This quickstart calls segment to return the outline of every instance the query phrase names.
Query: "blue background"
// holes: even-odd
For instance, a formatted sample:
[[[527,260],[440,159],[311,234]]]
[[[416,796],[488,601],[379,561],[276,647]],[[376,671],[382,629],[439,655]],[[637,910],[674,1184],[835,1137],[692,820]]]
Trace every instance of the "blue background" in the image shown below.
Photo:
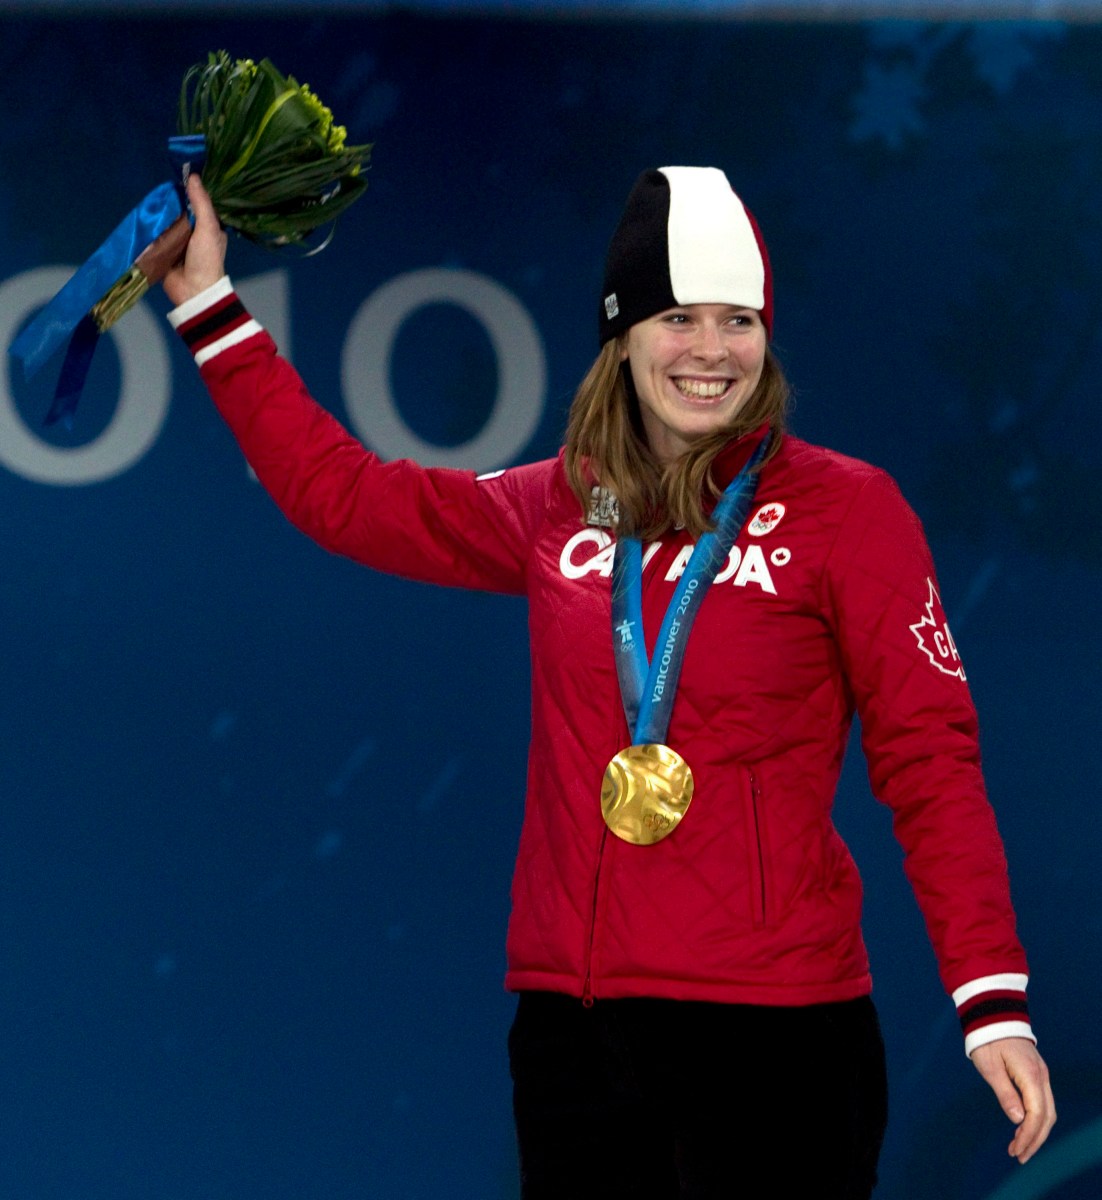
[[[878,1196],[956,1200],[1096,1197],[1102,1188],[1102,1085],[1095,1017],[1099,964],[1097,595],[1102,567],[1101,377],[1102,28],[1055,24],[587,22],[465,19],[396,14],[240,20],[4,18],[0,40],[0,321],[21,322],[13,297],[39,267],[77,264],[145,190],[167,176],[162,140],[173,131],[177,80],[211,48],[273,61],[311,83],[358,139],[376,143],[369,191],[322,256],[291,262],[234,244],[230,268],[325,404],[347,417],[340,362],[357,309],[383,284],[426,266],[477,272],[513,294],[539,331],[547,373],[536,433],[508,461],[553,454],[573,388],[592,356],[602,253],[629,186],[642,167],[676,162],[722,165],[762,221],[777,277],[776,346],[796,388],[795,431],[889,468],[927,524],[953,629],[983,718],[985,759],[1031,965],[1033,1016],[1057,1085],[1062,1120],[1049,1148],[1023,1172],[1005,1157],[1010,1128],[968,1064],[883,812],[870,798],[858,754],[847,763],[837,817],[866,877],[868,939],[890,1057],[893,1113]],[[281,1197],[495,1200],[517,1195],[504,1044],[513,1003],[501,990],[509,879],[522,806],[528,677],[524,605],[382,579],[322,553],[285,525],[248,473],[151,295],[137,393],[164,394],[165,420],[116,472],[84,484],[64,480],[70,452],[104,439],[120,393],[120,356],[106,339],[73,431],[42,429],[51,379],[0,378],[4,411],[32,443],[54,447],[54,479],[31,478],[15,440],[0,441],[0,800],[0,1194],[31,1200],[270,1200]],[[471,440],[494,407],[499,368],[482,325],[455,305],[429,305],[402,322],[391,352],[391,391],[406,423],[423,440],[453,447]]]

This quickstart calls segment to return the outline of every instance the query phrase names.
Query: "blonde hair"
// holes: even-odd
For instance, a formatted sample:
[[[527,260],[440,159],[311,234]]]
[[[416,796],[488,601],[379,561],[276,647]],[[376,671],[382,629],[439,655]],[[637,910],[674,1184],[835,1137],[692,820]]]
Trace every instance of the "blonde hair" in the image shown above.
[[[779,450],[784,430],[789,388],[781,367],[768,348],[757,388],[724,427],[701,437],[669,464],[660,463],[645,441],[636,397],[630,393],[622,365],[622,339],[607,341],[579,386],[570,409],[565,440],[567,479],[585,514],[589,511],[594,483],[614,493],[619,509],[618,532],[651,541],[671,526],[684,527],[695,540],[714,526],[704,508],[704,496],[718,497],[722,490],[710,473],[716,456],[732,439],[749,434],[768,421],[774,435],[762,465]]]

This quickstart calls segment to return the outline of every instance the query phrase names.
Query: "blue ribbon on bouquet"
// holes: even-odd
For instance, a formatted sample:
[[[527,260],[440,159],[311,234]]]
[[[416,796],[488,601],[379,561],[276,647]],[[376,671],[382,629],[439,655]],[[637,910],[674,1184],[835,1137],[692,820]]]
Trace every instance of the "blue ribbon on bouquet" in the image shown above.
[[[127,273],[137,257],[180,217],[187,207],[183,185],[190,170],[201,170],[205,155],[205,139],[201,134],[169,137],[167,148],[177,182],[164,182],[149,192],[113,231],[10,345],[9,354],[21,364],[26,378],[31,379],[68,338],[68,345],[50,410],[44,421],[48,426],[62,419],[70,425],[101,333],[90,313],[94,305]]]

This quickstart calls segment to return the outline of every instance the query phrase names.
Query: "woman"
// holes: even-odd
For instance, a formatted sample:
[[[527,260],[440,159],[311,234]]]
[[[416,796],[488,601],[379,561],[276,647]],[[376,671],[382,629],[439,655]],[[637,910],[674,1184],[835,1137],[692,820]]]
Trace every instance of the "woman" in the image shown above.
[[[1043,1143],[1056,1116],[1045,1067],[1035,1048],[1025,1005],[1026,963],[1014,930],[1002,850],[980,776],[975,717],[919,524],[886,474],[784,433],[785,381],[770,351],[772,283],[765,242],[720,170],[665,167],[638,180],[610,246],[600,312],[601,354],[578,391],[560,458],[486,476],[377,461],[316,405],[223,277],[225,241],[201,184],[188,183],[196,224],[186,261],[164,281],[177,327],[258,476],[290,518],[323,545],[373,567],[427,581],[527,595],[533,643],[533,726],[525,816],[514,879],[506,986],[521,994],[509,1047],[525,1197],[725,1197],[747,1194],[745,1179],[766,1179],[770,1195],[863,1198],[871,1193],[886,1111],[883,1054],[859,924],[861,893],[855,867],[829,818],[852,712],[859,711],[873,789],[894,811],[896,832],[973,1060],[1017,1129],[1008,1151],[1024,1163]]]

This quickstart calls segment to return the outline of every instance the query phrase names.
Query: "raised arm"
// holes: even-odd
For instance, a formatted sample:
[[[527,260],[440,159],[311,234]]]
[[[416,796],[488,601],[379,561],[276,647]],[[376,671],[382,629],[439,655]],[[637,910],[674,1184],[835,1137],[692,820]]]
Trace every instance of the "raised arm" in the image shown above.
[[[225,273],[226,236],[201,181],[193,175],[187,185],[196,224],[183,262],[164,277],[164,291],[176,306],[168,317],[190,349],[215,402],[260,480],[290,521],[326,549],[382,571],[444,585],[514,593],[526,591],[528,555],[545,506],[554,463],[535,464],[480,479],[471,471],[424,468],[411,461],[383,462],[351,436],[331,414],[314,401],[295,369],[278,355],[271,338],[243,307]]]

